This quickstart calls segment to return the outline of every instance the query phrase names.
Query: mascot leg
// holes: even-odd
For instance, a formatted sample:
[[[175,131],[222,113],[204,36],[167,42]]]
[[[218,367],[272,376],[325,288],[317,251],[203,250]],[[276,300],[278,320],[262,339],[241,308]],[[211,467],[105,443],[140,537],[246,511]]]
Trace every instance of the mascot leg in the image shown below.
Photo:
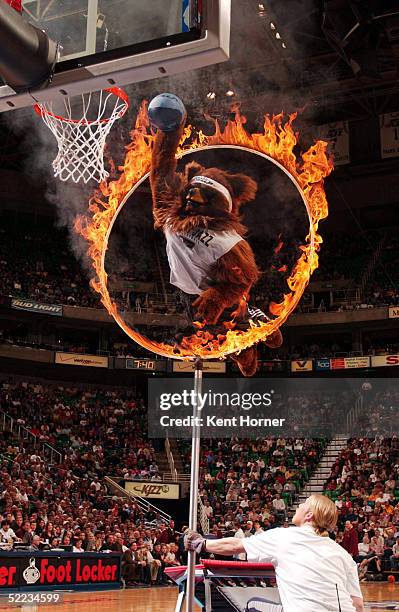
[[[231,359],[236,362],[241,372],[244,376],[249,377],[253,376],[256,372],[257,368],[257,350],[255,346],[252,346],[238,353],[230,355]]]
[[[256,373],[257,369],[257,350],[255,346],[252,346],[238,353],[230,355],[231,359],[236,362],[243,376],[250,377]],[[277,348],[282,345],[283,341],[282,335],[279,329],[278,329],[266,339],[265,344],[270,348]]]
[[[283,337],[281,331],[278,329],[270,335],[265,341],[266,346],[270,348],[277,348],[281,346],[283,342]]]

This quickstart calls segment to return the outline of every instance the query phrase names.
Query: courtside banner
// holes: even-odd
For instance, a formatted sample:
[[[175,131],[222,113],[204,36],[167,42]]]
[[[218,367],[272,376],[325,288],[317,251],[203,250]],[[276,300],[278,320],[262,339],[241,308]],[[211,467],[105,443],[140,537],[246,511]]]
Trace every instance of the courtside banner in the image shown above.
[[[203,364],[203,371],[206,372],[211,373],[226,374],[226,363],[221,361],[204,361]],[[195,372],[195,362],[173,361],[173,372],[179,373],[190,372]]]
[[[389,318],[399,318],[399,306],[394,306],[396,307],[391,306],[390,308],[389,306],[389,315],[388,313]]]
[[[370,357],[368,356],[359,356],[357,357],[349,357],[345,358],[345,369],[362,368],[366,368],[370,367]]]
[[[14,309],[26,311],[36,313],[45,314],[55,316],[63,316],[63,306],[54,304],[44,304],[37,302],[29,300],[18,299],[14,298],[11,302],[11,307]]]
[[[70,353],[65,353],[57,352],[55,355],[55,363],[64,365],[83,366],[87,367],[108,368],[108,357],[102,356],[80,354]]]
[[[376,367],[399,366],[399,354],[394,354],[392,355],[371,356],[371,367]]]
[[[312,360],[293,360],[295,361],[291,361],[291,371],[294,372],[309,372],[313,370],[313,364]]]
[[[180,497],[180,484],[176,483],[171,483],[155,482],[151,481],[147,482],[143,481],[131,481],[125,480],[125,490],[137,496],[144,497],[150,499],[163,499],[178,500]]]
[[[79,586],[92,587],[96,584],[118,587],[120,582],[120,562],[121,558],[119,553],[85,553],[43,552],[30,552],[26,553],[15,551],[10,552],[2,552],[0,558],[0,591],[5,590],[12,591],[17,589],[33,591],[39,588],[50,587],[63,590]]]

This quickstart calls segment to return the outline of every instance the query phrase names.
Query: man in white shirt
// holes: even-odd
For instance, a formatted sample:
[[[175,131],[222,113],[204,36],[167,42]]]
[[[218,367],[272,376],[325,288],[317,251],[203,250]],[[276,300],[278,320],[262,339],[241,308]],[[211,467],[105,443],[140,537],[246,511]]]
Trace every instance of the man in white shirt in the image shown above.
[[[393,547],[392,550],[392,555],[390,556],[391,568],[392,571],[397,571],[398,566],[399,562],[399,544],[397,536],[396,538],[396,542]]]
[[[235,525],[236,531],[234,537],[236,539],[242,540],[241,539],[245,538],[245,535],[243,530],[239,522],[235,523]],[[242,551],[237,553],[238,554],[234,554],[234,558],[241,561],[246,559],[245,551],[243,549]]]
[[[279,517],[281,518],[285,517],[286,506],[284,500],[279,496],[281,495],[277,494],[273,500],[272,504],[274,509]]]
[[[204,511],[208,519],[212,517],[213,515],[213,509],[211,506],[209,501],[206,501],[204,507]]]
[[[363,601],[356,564],[348,553],[338,544],[328,537],[328,532],[335,528],[338,516],[338,512],[334,503],[323,495],[314,494],[299,506],[293,518],[294,528],[276,528],[246,539],[229,538],[214,540],[207,540],[194,532],[186,533],[185,542],[186,549],[224,555],[235,555],[246,551],[248,562],[271,562],[275,568],[277,584],[284,612],[331,612],[339,610],[343,612],[364,612]],[[277,610],[275,604],[270,604],[270,610]]]

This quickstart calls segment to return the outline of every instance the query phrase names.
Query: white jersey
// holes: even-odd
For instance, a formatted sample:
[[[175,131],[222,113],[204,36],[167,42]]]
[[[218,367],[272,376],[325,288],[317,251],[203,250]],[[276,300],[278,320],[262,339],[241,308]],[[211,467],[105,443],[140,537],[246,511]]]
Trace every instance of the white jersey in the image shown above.
[[[338,612],[355,612],[351,596],[362,598],[356,564],[350,555],[338,544],[329,538],[318,536],[311,526],[276,528],[242,540],[249,562],[272,563],[275,568],[277,583],[284,612]]]
[[[197,295],[201,294],[203,290],[209,287],[211,266],[221,257],[231,250],[242,238],[236,231],[215,231],[203,228],[196,228],[186,233],[173,233],[166,223],[164,230],[167,243],[166,250],[170,268],[170,283],[188,294]]]

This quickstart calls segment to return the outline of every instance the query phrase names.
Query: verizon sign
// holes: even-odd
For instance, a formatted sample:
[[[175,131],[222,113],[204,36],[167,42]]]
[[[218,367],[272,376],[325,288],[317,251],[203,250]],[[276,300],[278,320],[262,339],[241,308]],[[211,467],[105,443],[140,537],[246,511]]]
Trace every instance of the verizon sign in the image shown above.
[[[391,306],[390,308],[389,306],[389,318],[399,318],[399,306],[394,306],[396,307]]]

